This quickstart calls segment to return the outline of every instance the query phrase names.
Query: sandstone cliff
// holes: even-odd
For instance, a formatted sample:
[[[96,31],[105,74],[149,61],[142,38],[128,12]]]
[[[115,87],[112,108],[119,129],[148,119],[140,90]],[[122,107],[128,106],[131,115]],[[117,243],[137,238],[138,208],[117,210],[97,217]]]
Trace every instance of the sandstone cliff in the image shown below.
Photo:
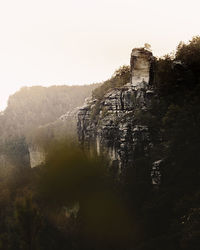
[[[152,145],[149,135],[148,126],[142,123],[138,117],[146,113],[151,106],[152,97],[154,96],[154,90],[152,85],[153,73],[154,58],[151,52],[143,48],[137,48],[132,50],[130,63],[131,69],[130,82],[119,88],[115,88],[109,91],[104,96],[102,100],[98,100],[93,98],[89,99],[83,107],[78,111],[78,134],[80,142],[85,146],[83,147],[95,148],[98,154],[103,153],[107,154],[111,160],[111,164],[116,167],[120,172],[128,166],[134,165],[134,159],[141,154],[145,155],[152,146]]]

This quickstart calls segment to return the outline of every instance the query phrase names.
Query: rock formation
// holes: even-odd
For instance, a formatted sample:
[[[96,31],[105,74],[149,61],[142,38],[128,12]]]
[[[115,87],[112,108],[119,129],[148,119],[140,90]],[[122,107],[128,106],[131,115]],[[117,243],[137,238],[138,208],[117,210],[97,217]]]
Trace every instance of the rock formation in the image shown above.
[[[152,97],[154,93],[152,85],[154,57],[150,51],[143,48],[137,48],[132,50],[130,63],[131,69],[130,83],[128,83],[122,87],[113,89],[104,95],[103,100],[91,99],[87,100],[86,104],[78,111],[78,131],[79,141],[85,146],[83,147],[95,148],[98,154],[103,153],[107,154],[111,160],[111,164],[117,167],[119,171],[123,171],[125,167],[134,165],[134,161],[135,157],[141,154],[148,154],[148,150],[152,145],[149,135],[148,127],[144,124],[142,124],[140,119],[137,118],[147,112],[151,105]]]
[[[99,154],[103,153],[108,155],[112,166],[120,172],[128,166],[133,166],[135,158],[141,155],[148,155],[148,151],[152,146],[148,127],[146,124],[142,123],[140,117],[146,114],[151,106],[152,98],[154,95],[154,91],[152,86],[154,58],[151,52],[143,48],[132,49],[130,64],[131,67],[130,82],[121,87],[115,88],[107,92],[101,100],[95,99],[91,97],[86,99],[84,106],[67,113],[59,118],[56,122],[48,124],[48,125],[41,128],[48,130],[57,137],[59,137],[60,132],[67,133],[67,130],[71,129],[68,134],[73,134],[75,137],[74,123],[77,116],[78,138],[82,145],[90,150],[94,150]],[[30,150],[31,168],[43,163],[44,162],[45,156],[44,152],[31,144]],[[155,163],[152,168],[152,183],[157,184],[159,180],[159,169]]]
[[[45,161],[45,154],[43,150],[43,149],[36,145],[29,145],[28,150],[29,148],[30,162],[30,167],[33,168],[38,166],[44,163]]]

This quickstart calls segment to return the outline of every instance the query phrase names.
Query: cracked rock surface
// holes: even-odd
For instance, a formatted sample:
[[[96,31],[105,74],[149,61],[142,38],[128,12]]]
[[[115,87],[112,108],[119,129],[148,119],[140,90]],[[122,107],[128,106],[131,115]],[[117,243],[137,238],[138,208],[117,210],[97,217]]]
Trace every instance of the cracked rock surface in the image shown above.
[[[153,73],[153,63],[154,59],[151,52],[142,48],[132,50],[131,57],[131,77],[130,75],[131,82],[122,87],[113,89],[106,93],[101,101],[91,98],[87,100],[84,106],[80,108],[77,115],[78,123],[77,122],[79,140],[84,146],[89,148],[94,147],[98,154],[103,153],[107,154],[111,160],[111,164],[119,166],[118,167],[121,171],[125,167],[133,165],[135,156],[141,153],[147,155],[148,149],[151,145],[148,128],[147,126],[138,121],[138,115],[146,112],[151,106],[151,102],[154,91],[151,84]],[[94,117],[94,109],[96,113]]]

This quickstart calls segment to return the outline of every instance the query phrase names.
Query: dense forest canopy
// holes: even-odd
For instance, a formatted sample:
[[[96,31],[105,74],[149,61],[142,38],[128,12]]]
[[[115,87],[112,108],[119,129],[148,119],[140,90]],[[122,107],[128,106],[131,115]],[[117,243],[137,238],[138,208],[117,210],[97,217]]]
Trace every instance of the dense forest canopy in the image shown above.
[[[32,169],[26,168],[22,169],[17,168],[5,177],[1,172],[0,191],[0,250],[64,250],[68,249],[75,250],[132,250],[199,250],[200,242],[200,156],[199,152],[200,144],[200,37],[194,37],[188,44],[180,43],[174,56],[166,56],[155,60],[155,75],[153,84],[156,94],[152,103],[152,108],[138,115],[135,119],[144,124],[148,125],[153,146],[148,155],[138,155],[132,168],[128,168],[123,176],[116,176],[108,166],[108,161],[103,157],[96,157],[90,153],[75,146],[69,146],[66,140],[49,146],[45,165]],[[106,92],[113,88],[121,86],[129,81],[129,68],[125,66],[118,70],[114,76],[103,84],[93,92],[94,97],[101,99]],[[162,178],[159,186],[152,186],[150,173],[152,165],[150,163],[159,159],[163,160],[160,169]],[[24,111],[32,112],[33,118],[38,115],[43,120],[40,105],[34,102],[24,107]],[[45,106],[46,119],[50,122],[55,114]],[[56,104],[57,110],[61,110],[58,100],[52,92],[52,99],[51,108]],[[4,112],[10,115],[15,122],[17,117],[9,109]],[[63,97],[61,107],[65,107],[65,97]],[[19,98],[18,104],[23,106],[23,99]],[[21,93],[29,90],[25,89]],[[35,108],[31,105],[35,103]]]

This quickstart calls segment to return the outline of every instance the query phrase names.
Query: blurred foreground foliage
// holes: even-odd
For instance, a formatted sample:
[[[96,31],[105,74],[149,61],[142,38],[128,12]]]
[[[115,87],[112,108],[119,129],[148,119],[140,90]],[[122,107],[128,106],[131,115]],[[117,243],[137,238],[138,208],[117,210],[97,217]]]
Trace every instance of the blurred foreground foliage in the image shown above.
[[[1,205],[1,214],[0,249],[89,249],[95,247],[95,249],[102,249],[118,248],[123,249],[125,245],[129,244],[134,226],[132,215],[130,210],[123,201],[123,197],[119,194],[119,187],[116,180],[108,167],[108,160],[102,156],[97,156],[88,152],[84,151],[74,144],[70,144],[63,141],[53,143],[46,151],[46,161],[44,165],[33,169],[22,168],[20,171],[14,170],[1,183],[0,201]]]

